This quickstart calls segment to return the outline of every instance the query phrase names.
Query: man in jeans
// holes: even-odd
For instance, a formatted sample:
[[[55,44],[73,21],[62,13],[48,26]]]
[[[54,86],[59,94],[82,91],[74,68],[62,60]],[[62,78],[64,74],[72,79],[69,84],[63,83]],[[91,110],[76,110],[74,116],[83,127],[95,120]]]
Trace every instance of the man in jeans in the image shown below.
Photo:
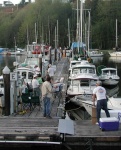
[[[97,98],[97,123],[95,124],[99,124],[99,120],[101,115],[101,110],[102,108],[105,112],[107,117],[111,117],[110,116],[107,106],[106,91],[104,87],[103,89],[102,85],[101,87],[102,83],[101,81],[97,81],[96,86],[97,86],[93,91],[93,98],[92,96],[93,100],[93,104],[95,107],[95,101]]]
[[[51,103],[52,99],[51,101],[52,97],[52,84],[51,86],[52,80],[50,76],[48,76],[47,75],[46,80],[42,85],[42,90],[41,88],[42,92],[43,106],[43,116],[50,119],[53,118],[50,116],[51,110]]]

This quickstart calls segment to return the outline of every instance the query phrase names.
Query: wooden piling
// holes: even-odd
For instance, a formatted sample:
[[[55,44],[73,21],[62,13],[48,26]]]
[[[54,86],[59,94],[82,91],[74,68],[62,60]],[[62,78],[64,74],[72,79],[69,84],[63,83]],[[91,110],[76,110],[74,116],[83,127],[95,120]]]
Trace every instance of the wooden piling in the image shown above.
[[[96,108],[95,106],[92,106],[92,124],[95,124],[97,121]]]
[[[11,115],[10,114],[10,74],[3,74],[4,82],[4,93],[5,107],[5,116]]]

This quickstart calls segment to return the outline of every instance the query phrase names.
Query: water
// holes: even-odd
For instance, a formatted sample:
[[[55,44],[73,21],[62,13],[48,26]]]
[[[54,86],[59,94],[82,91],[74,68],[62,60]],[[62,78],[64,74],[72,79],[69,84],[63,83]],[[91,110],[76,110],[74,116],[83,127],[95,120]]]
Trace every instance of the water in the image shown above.
[[[13,62],[14,62],[16,61],[20,63],[24,61],[25,57],[24,55],[22,56],[16,56],[15,58],[15,55],[0,55],[0,76],[2,73],[2,71],[6,65],[10,70],[12,72],[15,67],[13,66]]]
[[[94,58],[93,56],[93,62],[96,66],[97,67],[101,65],[103,65],[107,67],[112,67],[116,68],[117,66],[117,71],[120,78],[119,85],[118,83],[119,88],[118,92],[117,97],[121,97],[121,57],[116,57],[118,58],[114,57],[110,57],[108,53],[109,52],[105,52],[104,56],[102,57],[96,57]]]

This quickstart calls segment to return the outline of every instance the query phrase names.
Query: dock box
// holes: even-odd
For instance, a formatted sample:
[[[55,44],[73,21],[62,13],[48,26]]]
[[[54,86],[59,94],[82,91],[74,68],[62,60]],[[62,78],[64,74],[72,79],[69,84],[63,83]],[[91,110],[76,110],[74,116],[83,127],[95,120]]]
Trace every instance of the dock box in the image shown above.
[[[104,118],[100,118],[99,125],[102,131],[114,131],[119,129],[119,120],[115,117],[111,117],[107,118],[108,117]]]

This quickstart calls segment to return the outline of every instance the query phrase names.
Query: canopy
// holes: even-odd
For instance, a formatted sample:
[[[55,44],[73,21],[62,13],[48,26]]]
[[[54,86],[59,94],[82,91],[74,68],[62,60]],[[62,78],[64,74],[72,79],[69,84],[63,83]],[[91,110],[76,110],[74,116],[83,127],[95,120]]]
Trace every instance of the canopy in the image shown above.
[[[72,49],[80,47],[82,48],[86,47],[86,44],[82,42],[83,43],[79,42],[73,42],[71,46],[71,50]]]

